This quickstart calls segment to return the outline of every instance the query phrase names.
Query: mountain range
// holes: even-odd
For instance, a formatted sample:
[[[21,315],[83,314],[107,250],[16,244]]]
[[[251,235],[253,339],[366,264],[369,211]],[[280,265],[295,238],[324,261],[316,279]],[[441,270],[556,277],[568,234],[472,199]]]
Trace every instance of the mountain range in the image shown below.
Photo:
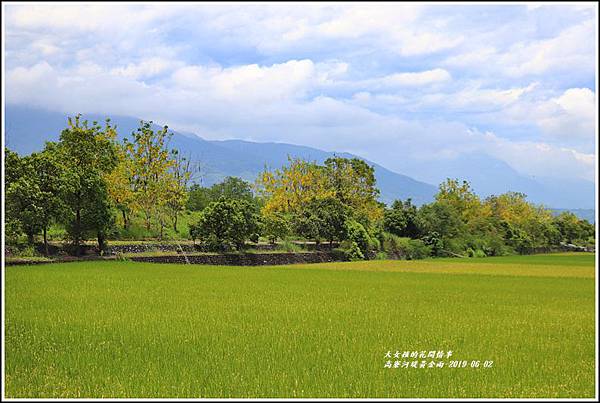
[[[529,200],[557,209],[572,209],[578,216],[594,217],[595,187],[593,182],[575,179],[571,180],[542,178],[531,178],[521,175],[504,162],[486,155],[474,154],[463,156],[442,166],[423,166],[423,177],[437,178],[450,177],[468,180],[476,192],[483,197],[512,190],[527,194]],[[281,143],[262,143],[239,140],[206,140],[192,133],[179,132],[171,130],[173,134],[169,146],[179,150],[198,164],[199,172],[194,179],[206,187],[220,181],[227,176],[237,176],[252,182],[264,168],[274,169],[285,165],[289,157],[299,157],[319,163],[332,156],[351,157],[356,156],[345,152],[326,151],[304,146]],[[19,105],[5,105],[5,136],[6,146],[22,155],[43,149],[45,141],[57,141],[61,132],[67,125],[68,114]],[[374,167],[378,186],[381,192],[380,200],[388,204],[394,200],[410,198],[418,205],[432,201],[438,187],[392,171],[374,162],[365,160]],[[126,116],[110,116],[112,124],[116,124],[120,139],[127,136],[139,126],[140,119]],[[85,114],[82,118],[103,122],[106,116],[99,114]]]

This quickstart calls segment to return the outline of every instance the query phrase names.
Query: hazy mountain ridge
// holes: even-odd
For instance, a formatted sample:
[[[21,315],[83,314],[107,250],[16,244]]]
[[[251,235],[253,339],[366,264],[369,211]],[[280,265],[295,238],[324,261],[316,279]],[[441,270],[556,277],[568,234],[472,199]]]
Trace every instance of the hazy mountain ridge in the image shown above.
[[[437,182],[449,177],[469,180],[476,192],[483,197],[512,190],[526,193],[531,201],[556,209],[565,208],[574,211],[578,216],[594,217],[595,192],[594,183],[579,180],[567,181],[544,178],[528,178],[521,175],[504,162],[485,155],[465,155],[454,161],[447,162],[442,166],[423,166],[424,177]],[[354,155],[343,152],[330,152],[308,147],[282,143],[261,143],[239,140],[206,140],[188,133],[174,132],[170,146],[177,148],[185,155],[200,162],[200,174],[196,180],[207,187],[220,181],[226,176],[238,176],[252,182],[265,166],[272,169],[282,167],[289,157],[299,157],[320,163],[332,156],[353,157]],[[42,149],[45,141],[56,141],[67,123],[67,114],[21,106],[7,105],[5,117],[6,131],[6,146],[22,154],[28,154]],[[435,186],[389,170],[370,161],[365,160],[375,167],[377,182],[381,192],[380,199],[388,204],[395,199],[404,199],[411,197],[415,203],[420,204],[430,202],[437,190]],[[138,127],[140,119],[123,116],[111,116],[111,123],[116,124],[120,139],[127,136]],[[85,114],[84,118],[101,122],[105,121],[105,116],[97,114]]]
[[[354,158],[353,154],[328,152],[313,148],[281,143],[260,143],[238,140],[210,141],[173,131],[174,135],[171,139],[169,146],[179,149],[183,154],[200,163],[200,176],[197,176],[197,181],[208,187],[228,176],[238,176],[251,182],[266,166],[272,169],[282,167],[287,161],[288,157],[299,157],[321,163],[326,159],[335,155]],[[67,122],[67,115],[60,113],[20,106],[6,106],[6,145],[22,155],[41,150],[44,146],[45,141],[57,141]],[[375,167],[376,178],[381,192],[380,200],[389,203],[398,198],[404,199],[411,197],[415,203],[422,204],[433,200],[437,187],[391,171],[375,163],[366,161]],[[116,125],[119,138],[128,137],[138,126],[141,119],[119,116],[112,116],[111,124]],[[90,121],[104,122],[105,117],[97,114],[86,114],[82,117]]]

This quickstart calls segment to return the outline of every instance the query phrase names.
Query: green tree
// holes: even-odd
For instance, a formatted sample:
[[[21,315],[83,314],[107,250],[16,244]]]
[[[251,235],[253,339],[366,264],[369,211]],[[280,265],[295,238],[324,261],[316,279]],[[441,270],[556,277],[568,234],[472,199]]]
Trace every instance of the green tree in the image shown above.
[[[114,169],[118,162],[115,147],[116,128],[111,126],[108,119],[104,129],[95,122],[90,126],[77,115],[74,119],[69,118],[69,127],[62,131],[59,142],[56,148],[62,166],[61,191],[61,198],[66,208],[66,212],[63,218],[77,254],[81,252],[80,247],[87,231],[93,232],[98,240],[99,247],[102,248],[105,242],[107,227],[111,221],[104,218],[111,215],[105,176]]]
[[[383,222],[385,230],[395,235],[403,237],[418,238],[420,234],[417,215],[418,211],[417,207],[413,205],[410,198],[405,201],[397,200],[394,201],[390,209],[385,209]]]
[[[346,222],[351,214],[349,208],[335,197],[328,197],[326,198],[310,200],[295,217],[297,232],[301,235],[309,239],[314,239],[318,244],[322,238],[329,241],[330,245],[336,240],[342,240],[346,238],[347,234]]]
[[[11,178],[11,182],[6,189],[5,203],[6,221],[11,223],[16,232],[22,232],[26,234],[28,243],[33,244],[35,235],[41,232],[43,211],[41,199],[41,192],[32,168],[27,161],[21,161],[23,176],[16,178]]]
[[[568,243],[573,243],[579,240],[587,240],[593,233],[593,226],[584,220],[581,220],[571,212],[563,212],[554,218],[554,224],[559,232],[561,240]]]
[[[238,177],[227,176],[222,182],[213,185],[210,189],[210,193],[213,200],[217,200],[222,197],[229,199],[253,201],[254,197],[251,184]]]
[[[45,255],[49,254],[47,233],[49,228],[53,222],[59,221],[64,211],[64,205],[60,196],[60,192],[62,184],[61,179],[63,175],[63,169],[59,160],[60,156],[56,143],[52,143],[48,142],[43,152],[31,154],[29,157],[39,193],[38,198],[38,204],[41,208],[41,213],[38,218],[42,230]]]
[[[459,211],[453,206],[446,203],[436,202],[424,205],[418,210],[418,220],[421,230],[424,235],[431,234],[435,231],[440,238],[452,238],[460,234],[464,227]]]
[[[455,179],[448,178],[447,180],[439,185],[439,190],[435,197],[436,202],[447,204],[451,206],[459,213],[461,218],[464,223],[468,223],[473,218],[481,214],[481,204],[479,198],[473,191],[467,181],[462,181],[462,183]]]
[[[165,219],[164,211],[167,205],[168,193],[174,179],[170,172],[174,164],[166,144],[172,135],[166,126],[159,130],[153,130],[151,121],[141,121],[138,129],[132,133],[133,142],[125,141],[125,146],[128,154],[132,161],[132,177],[135,202],[136,207],[143,212],[145,221],[146,229],[150,230],[152,217],[157,218],[162,231]]]
[[[168,185],[166,197],[167,199],[166,205],[173,224],[173,228],[177,233],[177,227],[178,217],[185,208],[187,201],[188,194],[186,190],[188,182],[191,176],[190,159],[180,156],[178,150],[172,150],[171,153],[173,164],[171,170],[171,179],[173,180],[168,181]]]
[[[355,243],[358,247],[364,257],[367,257],[370,249],[371,240],[369,234],[362,224],[354,220],[348,220],[346,224],[347,238],[351,243]]]
[[[368,225],[382,218],[383,214],[383,210],[380,204],[377,200],[379,194],[374,173],[374,168],[361,159],[355,158],[350,159],[338,157],[332,157],[324,161],[325,172],[330,186],[336,198],[343,204],[352,208],[355,217],[364,224]]]
[[[282,213],[275,213],[277,212],[263,216],[262,221],[262,232],[269,240],[271,244],[275,244],[277,239],[283,239],[291,234],[292,230],[291,222],[289,217]]]
[[[249,202],[245,200],[230,200],[222,198],[215,202],[212,202],[203,210],[198,222],[192,225],[190,229],[190,234],[193,239],[199,239],[203,243],[211,250],[221,251],[230,248],[234,248],[240,251],[244,246],[245,240],[249,239],[252,234],[258,233],[260,219],[255,207]]]
[[[202,211],[212,200],[213,202],[211,193],[210,188],[203,187],[195,183],[190,186],[188,193],[188,197],[186,205],[186,209],[193,211]]]

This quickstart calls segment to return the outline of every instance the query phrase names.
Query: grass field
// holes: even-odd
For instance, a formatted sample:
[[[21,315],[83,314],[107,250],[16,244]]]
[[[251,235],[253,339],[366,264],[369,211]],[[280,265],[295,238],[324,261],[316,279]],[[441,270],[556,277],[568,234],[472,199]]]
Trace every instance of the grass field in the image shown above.
[[[379,261],[267,267],[228,267],[143,264],[131,262],[95,262],[6,267],[5,300],[6,393],[7,397],[594,397],[594,290],[594,254],[559,254],[477,259],[445,259],[418,261]],[[444,368],[384,368],[386,352],[405,351],[454,351]],[[471,360],[493,361],[492,368],[470,368]],[[452,359],[468,361],[467,368],[448,368]]]

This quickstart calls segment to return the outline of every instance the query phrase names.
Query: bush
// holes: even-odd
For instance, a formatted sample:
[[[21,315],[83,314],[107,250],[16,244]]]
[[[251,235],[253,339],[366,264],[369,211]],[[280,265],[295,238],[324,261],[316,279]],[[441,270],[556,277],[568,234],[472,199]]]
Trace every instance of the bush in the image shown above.
[[[354,241],[346,240],[341,243],[339,248],[335,249],[335,251],[342,252],[347,260],[352,261],[364,260],[365,257],[360,248],[358,244]]]
[[[275,244],[277,239],[283,239],[287,236],[291,234],[291,224],[289,218],[283,214],[279,213],[273,213],[264,215],[262,221],[262,232],[267,238],[271,244]]]
[[[479,258],[481,258],[486,257],[486,253],[482,250],[480,249],[476,249],[478,250],[475,250],[472,257]]]
[[[387,233],[383,245],[383,250],[389,255],[394,256],[397,258],[403,258],[408,260],[417,259],[422,259],[431,256],[432,248],[424,243],[422,240],[416,240],[404,237],[399,237],[393,234]]]
[[[388,259],[388,256],[386,252],[384,251],[378,251],[375,256],[375,260],[384,260]]]
[[[284,240],[283,242],[279,244],[278,249],[283,250],[287,252],[299,252],[303,251],[302,247],[293,242],[292,242],[288,240]]]
[[[218,202],[211,202],[203,211],[198,222],[190,226],[190,234],[193,240],[200,239],[207,247],[211,251],[221,251],[231,249],[241,250],[244,245],[244,241],[254,234],[258,232],[259,218],[254,205],[245,200],[229,200],[221,197]]]
[[[119,261],[129,261],[129,259],[125,254],[121,252],[117,252],[116,255],[116,260]]]
[[[359,249],[361,253],[363,259],[368,253],[373,242],[370,237],[368,233],[363,226],[363,225],[354,220],[350,220],[346,222],[347,230],[347,238],[350,242],[354,242]],[[347,248],[351,249],[352,247]]]

